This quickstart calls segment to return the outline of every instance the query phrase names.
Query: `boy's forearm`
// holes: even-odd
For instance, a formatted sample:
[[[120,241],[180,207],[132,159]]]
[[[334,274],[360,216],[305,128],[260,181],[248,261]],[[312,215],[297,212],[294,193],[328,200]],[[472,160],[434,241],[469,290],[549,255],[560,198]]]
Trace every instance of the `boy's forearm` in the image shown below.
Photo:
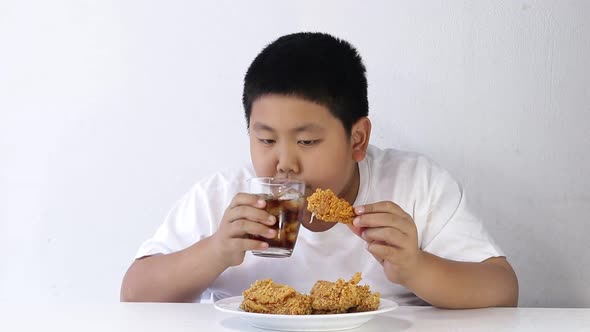
[[[123,280],[121,291],[120,300],[127,302],[192,302],[226,269],[210,253],[208,239],[204,239],[190,247],[174,253],[165,255],[156,255],[137,260],[129,268]]]
[[[518,302],[518,282],[515,274],[511,267],[505,259],[500,257],[490,259],[480,263],[457,262],[441,258],[426,252],[422,252],[420,267],[415,275],[407,281],[404,285],[422,299],[434,306],[451,309],[474,308],[497,306],[516,306]]]

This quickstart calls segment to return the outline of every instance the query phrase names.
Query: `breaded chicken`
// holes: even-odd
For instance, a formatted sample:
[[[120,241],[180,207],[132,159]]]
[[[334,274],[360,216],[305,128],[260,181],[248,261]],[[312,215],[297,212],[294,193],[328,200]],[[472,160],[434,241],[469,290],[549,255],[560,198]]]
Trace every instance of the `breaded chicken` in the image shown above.
[[[312,310],[314,314],[331,314],[351,312],[355,312],[370,311],[378,309],[380,301],[380,293],[371,293],[368,285],[362,286],[358,285],[361,279],[361,273],[358,272],[347,282],[340,278],[336,282],[322,281],[316,282],[310,293],[312,300]]]
[[[301,294],[291,287],[275,283],[270,279],[258,280],[248,289],[243,292],[243,301],[239,307],[245,311],[250,312],[270,314],[305,315],[311,313],[311,299],[309,295]]]
[[[347,201],[336,196],[333,191],[329,189],[323,190],[318,188],[312,195],[307,198],[308,204],[307,208],[314,216],[323,221],[330,222],[340,222],[346,224],[351,224],[355,216],[356,216],[352,207]]]

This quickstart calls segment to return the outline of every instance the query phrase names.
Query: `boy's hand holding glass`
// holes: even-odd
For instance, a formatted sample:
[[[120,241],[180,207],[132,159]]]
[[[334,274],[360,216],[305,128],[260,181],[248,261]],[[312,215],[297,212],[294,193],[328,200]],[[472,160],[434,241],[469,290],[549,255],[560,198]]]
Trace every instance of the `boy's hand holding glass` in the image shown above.
[[[267,242],[269,247],[261,249],[255,249],[251,252],[256,256],[267,257],[290,257],[293,251],[297,238],[301,222],[303,217],[306,204],[305,196],[305,183],[295,179],[263,177],[249,179],[250,193],[255,194],[266,202],[264,209],[270,214],[275,217],[276,221],[271,227],[276,231],[275,236],[271,238],[252,234],[251,238]]]
[[[212,251],[219,255],[219,262],[224,263],[224,268],[239,265],[243,262],[246,251],[255,250],[263,250],[268,248],[268,243],[250,237],[255,236],[262,238],[274,238],[277,232],[269,227],[275,224],[276,218],[264,210],[266,202],[257,195],[245,193],[238,193],[234,198],[225,212],[218,230],[211,238],[211,240],[216,248]]]
[[[387,278],[392,282],[404,285],[417,269],[422,252],[419,248],[418,243],[417,229],[413,219],[396,204],[388,201],[355,207],[355,212],[358,216],[354,220],[351,230],[367,242],[367,249],[383,267]]]
[[[305,184],[300,181],[290,179],[254,178],[249,181],[250,193],[240,193],[235,196],[224,214],[218,230],[211,238],[214,248],[212,252],[220,256],[217,261],[223,264],[223,268],[239,265],[243,262],[246,251],[252,251],[254,255],[266,257],[289,257],[293,250],[299,230],[300,222],[305,206],[305,200],[303,196],[305,192]]]

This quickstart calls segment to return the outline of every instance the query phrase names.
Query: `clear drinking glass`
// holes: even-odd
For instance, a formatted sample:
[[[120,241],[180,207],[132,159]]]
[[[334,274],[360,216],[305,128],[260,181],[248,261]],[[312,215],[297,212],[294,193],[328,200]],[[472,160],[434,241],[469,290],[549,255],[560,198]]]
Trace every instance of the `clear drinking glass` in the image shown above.
[[[257,177],[249,180],[249,187],[250,193],[255,194],[266,201],[266,205],[265,210],[276,217],[276,223],[270,227],[274,229],[278,234],[272,239],[252,235],[251,238],[266,242],[270,245],[266,250],[253,250],[252,253],[257,256],[268,257],[290,257],[296,242],[301,221],[303,217],[305,205],[305,183],[301,181],[292,179],[283,179],[268,177]]]

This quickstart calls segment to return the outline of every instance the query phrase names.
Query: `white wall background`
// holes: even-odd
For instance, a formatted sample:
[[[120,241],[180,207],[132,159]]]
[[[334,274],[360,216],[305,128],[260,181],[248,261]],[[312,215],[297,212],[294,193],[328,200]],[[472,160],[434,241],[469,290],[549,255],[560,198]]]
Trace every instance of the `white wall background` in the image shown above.
[[[522,306],[590,306],[590,143],[590,1],[216,1],[0,1],[0,253],[0,301],[36,302],[118,302],[120,281],[139,244],[153,233],[171,206],[201,175],[248,160],[247,143],[240,99],[243,76],[248,65],[262,47],[282,34],[303,30],[326,31],[346,39],[358,47],[368,68],[374,144],[424,152],[450,170],[464,185],[491,232],[508,255],[520,278]]]

